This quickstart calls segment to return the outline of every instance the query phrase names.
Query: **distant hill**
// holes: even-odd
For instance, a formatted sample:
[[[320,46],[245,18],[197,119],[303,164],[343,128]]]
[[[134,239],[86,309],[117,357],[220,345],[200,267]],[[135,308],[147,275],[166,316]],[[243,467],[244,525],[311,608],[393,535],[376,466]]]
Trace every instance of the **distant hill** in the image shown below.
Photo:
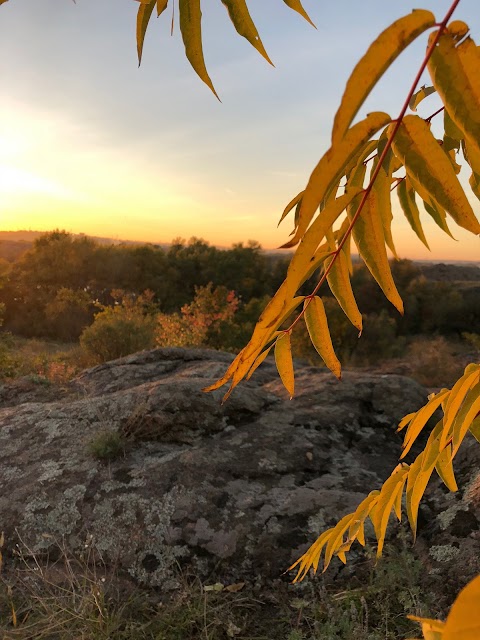
[[[441,262],[431,261],[413,261],[427,280],[464,283],[480,283],[480,262],[464,261],[445,261]],[[34,241],[46,232],[27,230],[20,230],[16,231],[0,231],[0,257],[10,262],[14,262],[26,251],[32,246]],[[124,240],[103,237],[87,236],[99,244],[112,245],[124,244],[129,245],[139,245],[152,244],[165,250],[169,247],[170,243],[150,243],[138,241]],[[274,259],[289,257],[293,252],[276,250],[265,250],[265,252]],[[87,234],[71,234],[77,237],[85,236]],[[354,263],[358,261],[358,256],[353,256]]]

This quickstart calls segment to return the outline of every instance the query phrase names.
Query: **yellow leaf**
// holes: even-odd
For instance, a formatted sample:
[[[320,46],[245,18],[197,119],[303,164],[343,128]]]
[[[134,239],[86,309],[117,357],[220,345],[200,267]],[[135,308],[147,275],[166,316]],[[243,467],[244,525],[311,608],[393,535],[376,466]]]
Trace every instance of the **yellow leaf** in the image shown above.
[[[294,373],[291,349],[291,341],[289,333],[284,333],[276,340],[275,347],[275,361],[281,379],[291,398],[294,396]]]
[[[337,378],[341,378],[341,365],[336,355],[332,344],[326,315],[323,303],[320,297],[316,296],[311,299],[306,299],[304,304],[305,312],[304,316],[309,335],[313,345],[327,366],[334,374]]]
[[[408,177],[397,186],[397,192],[400,204],[403,212],[412,229],[416,234],[422,243],[430,250],[429,246],[424,233],[420,220],[420,215],[418,207],[415,200],[415,193],[408,180]]]
[[[431,433],[424,450],[410,467],[409,477],[407,481],[407,512],[414,537],[416,537],[417,521],[419,505],[420,501],[423,496],[439,455],[439,439],[442,428],[442,421],[440,421]],[[409,488],[408,483],[413,469],[414,484],[409,495]],[[416,465],[419,458],[421,462],[418,469]]]
[[[450,214],[458,225],[473,233],[480,234],[480,224],[477,220],[470,204],[457,177],[450,161],[431,132],[429,125],[420,117],[413,115],[407,115],[403,120],[393,141],[394,152],[404,165],[409,176],[422,186],[435,201]]]
[[[447,109],[445,107],[444,112],[444,128],[445,136],[448,138],[458,141],[458,142],[464,138],[463,132],[459,129],[450,116]],[[456,148],[459,148],[459,144]]]
[[[477,640],[480,636],[480,576],[477,576],[462,590],[453,604],[446,621],[443,633],[442,640]]]
[[[402,430],[412,421],[413,417],[415,417],[417,413],[418,412],[412,412],[403,417],[398,426],[397,431],[398,432]]]
[[[344,173],[346,165],[358,154],[373,135],[392,120],[388,114],[380,112],[374,112],[348,130],[343,138],[326,152],[312,172],[302,197],[299,212],[298,225],[294,237],[282,247],[288,248],[296,245],[303,236],[311,221],[316,211],[320,206],[333,186],[337,184]]]
[[[446,404],[444,414],[444,429],[440,443],[441,450],[445,446],[450,428],[469,390],[480,381],[480,369],[475,370],[463,375],[455,384],[449,394]]]
[[[409,103],[409,107],[413,112],[417,111],[418,104],[422,101],[427,97],[436,91],[433,86],[428,86],[428,87],[424,85],[416,92],[412,96]]]
[[[315,572],[317,571],[320,558],[323,549],[331,535],[332,535],[333,529],[328,529],[327,531],[323,532],[315,542],[311,546],[294,564],[289,567],[287,571],[289,571],[300,565],[293,583],[303,580],[310,568],[313,567]]]
[[[149,2],[141,3],[138,9],[137,16],[136,34],[137,42],[137,51],[139,64],[140,66],[141,61],[145,36],[146,30],[154,8],[155,8],[156,0],[147,0]]]
[[[398,465],[390,477],[383,484],[382,489],[377,501],[375,510],[371,517],[378,543],[377,552],[377,558],[381,556],[383,549],[384,541],[390,515],[393,507],[399,494],[401,495],[406,481],[409,469],[408,465]]]
[[[452,447],[449,445],[440,451],[436,464],[436,469],[439,476],[450,491],[456,492],[458,489],[454,474],[452,460]]]
[[[393,162],[393,154],[391,148],[387,153],[373,186],[376,196],[384,233],[385,243],[392,253],[398,260],[398,255],[395,248],[391,231],[391,226],[393,218],[391,203],[391,190],[392,174],[394,169]],[[378,154],[381,155],[387,141],[386,130],[381,136],[378,148]],[[371,175],[372,176],[378,164],[378,156],[372,164]]]
[[[344,252],[340,251],[327,277],[328,284],[333,294],[341,307],[351,322],[361,333],[362,329],[362,317],[357,305],[353,292],[350,280],[348,261]]]
[[[348,539],[353,539],[357,538],[362,547],[365,543],[363,532],[363,525],[370,512],[377,503],[380,495],[380,491],[376,490],[370,493],[359,505],[353,515],[348,534]]]
[[[353,238],[360,254],[367,267],[383,291],[388,300],[403,314],[403,303],[393,280],[386,251],[383,224],[379,210],[378,195],[373,189],[369,195],[359,216],[353,228]],[[353,217],[354,213],[351,207],[348,216]]]
[[[409,615],[406,617],[421,624],[424,640],[442,640],[443,636],[443,631],[445,627],[445,623],[439,620],[418,617],[413,615]]]
[[[380,34],[357,64],[349,79],[334,121],[332,136],[332,145],[338,144],[342,140],[359,109],[364,101],[383,74],[402,51],[423,32],[435,24],[435,17],[431,12],[424,10],[415,10],[410,14],[405,16],[396,21]]]
[[[254,23],[251,17],[245,0],[221,0],[227,9],[231,20],[238,34],[246,38],[249,43],[256,48],[259,53],[273,66],[273,65],[264,47]]]
[[[476,384],[473,388],[471,388],[466,396],[461,408],[455,417],[452,427],[453,447],[453,456],[455,456],[461,443],[469,429],[469,427],[480,411],[480,384]]]
[[[310,24],[316,28],[315,25],[310,18],[306,12],[300,0],[284,0],[285,4],[290,8],[298,13],[307,20]]]
[[[271,350],[275,343],[272,343],[264,352],[260,354],[250,369],[246,377],[246,380],[249,380],[258,367],[259,367],[269,354]]]
[[[277,226],[279,226],[284,219],[290,212],[295,206],[297,206],[301,199],[303,195],[304,191],[302,191],[294,197],[285,208],[282,214]]]
[[[477,144],[480,139],[480,54],[472,39],[468,37],[461,43],[457,45],[457,33],[444,32],[440,37],[428,63],[428,70],[441,99],[454,123],[463,133],[464,137]],[[429,39],[429,45],[438,33],[433,32]]]
[[[470,426],[469,429],[471,433],[478,442],[480,443],[480,417],[476,417],[473,421]]]
[[[327,543],[325,554],[324,567],[323,572],[325,572],[329,565],[334,553],[343,543],[343,535],[350,525],[353,516],[352,514],[348,514],[341,519],[333,529]]]
[[[430,399],[429,402],[418,411],[413,419],[410,423],[405,436],[403,445],[404,449],[400,457],[401,460],[406,456],[418,436],[428,421],[433,415],[435,411],[439,408],[442,402],[448,395],[451,392],[447,390],[446,391],[440,392]]]
[[[195,71],[202,80],[211,89],[215,96],[219,99],[206,69],[203,54],[201,24],[201,20],[202,14],[200,4],[200,0],[179,0],[180,28],[187,58]]]

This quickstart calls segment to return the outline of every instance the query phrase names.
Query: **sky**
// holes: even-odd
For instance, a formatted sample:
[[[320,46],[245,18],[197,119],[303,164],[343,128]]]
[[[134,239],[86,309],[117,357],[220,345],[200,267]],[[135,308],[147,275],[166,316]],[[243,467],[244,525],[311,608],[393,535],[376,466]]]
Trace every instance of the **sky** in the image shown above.
[[[363,0],[304,0],[304,6],[317,26],[316,30],[279,0],[249,0],[250,11],[275,67],[271,67],[244,39],[237,36],[220,0],[202,0],[204,52],[210,76],[222,101],[218,101],[192,70],[184,55],[178,24],[170,38],[171,9],[151,21],[146,37],[142,65],[138,68],[135,39],[135,25],[138,3],[133,0],[11,0],[0,7],[0,230],[48,230],[59,228],[76,233],[152,242],[170,242],[173,238],[197,236],[221,247],[252,239],[271,249],[285,242],[292,228],[288,221],[276,228],[283,207],[303,189],[314,166],[328,148],[332,122],[350,71],[374,38],[394,20],[417,6],[407,1]],[[480,260],[479,239],[450,223],[456,242],[438,230],[425,213],[422,219],[432,251],[428,252],[412,232],[399,209],[395,208],[394,235],[400,256],[416,259]],[[417,70],[425,48],[426,35],[413,44],[393,66],[361,109],[360,118],[373,109],[397,115]],[[480,14],[477,0],[462,0],[454,17],[467,21],[476,40],[480,40]],[[441,19],[451,3],[443,0],[422,0],[419,4]],[[434,96],[424,103],[427,115],[437,107]],[[480,216],[479,201],[472,199],[474,210]]]

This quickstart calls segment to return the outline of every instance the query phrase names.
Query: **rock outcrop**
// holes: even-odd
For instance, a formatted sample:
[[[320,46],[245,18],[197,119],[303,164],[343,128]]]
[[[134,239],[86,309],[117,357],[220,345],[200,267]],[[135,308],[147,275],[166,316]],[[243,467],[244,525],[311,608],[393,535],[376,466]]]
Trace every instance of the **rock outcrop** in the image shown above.
[[[12,390],[0,389],[0,529],[5,531],[7,555],[18,534],[34,553],[52,549],[60,541],[75,552],[91,544],[106,562],[115,562],[141,584],[174,587],[177,566],[189,565],[203,578],[228,581],[277,578],[322,530],[353,509],[367,492],[380,486],[397,463],[402,438],[394,431],[400,417],[424,404],[427,392],[411,379],[395,375],[369,375],[347,371],[340,384],[329,374],[310,367],[297,369],[297,396],[290,402],[271,363],[264,363],[252,380],[239,386],[225,405],[221,404],[221,391],[206,395],[200,390],[221,375],[232,356],[207,350],[159,349],[134,355],[87,370],[53,398],[52,387],[45,396],[21,388],[21,405]],[[479,569],[480,482],[478,472],[478,446],[466,445],[457,465],[463,492],[458,495],[434,488],[422,508],[418,553],[423,554],[433,580],[451,576],[452,589]],[[121,450],[115,459],[99,459],[92,454],[100,433],[120,441]],[[352,561],[345,569],[335,560],[329,576],[352,570],[357,553],[351,552]]]

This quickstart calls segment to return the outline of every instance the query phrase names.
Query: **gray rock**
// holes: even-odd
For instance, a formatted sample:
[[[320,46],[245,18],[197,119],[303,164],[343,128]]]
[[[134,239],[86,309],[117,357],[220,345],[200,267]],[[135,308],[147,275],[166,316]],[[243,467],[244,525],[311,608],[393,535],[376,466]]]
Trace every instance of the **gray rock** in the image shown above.
[[[232,356],[207,350],[159,349],[133,355],[83,372],[56,400],[26,402],[0,409],[0,529],[5,531],[7,553],[18,534],[33,552],[49,551],[60,541],[75,552],[90,544],[108,562],[117,563],[141,584],[174,586],[177,564],[190,566],[203,578],[233,581],[261,576],[267,580],[278,577],[324,529],[355,508],[366,493],[380,486],[397,463],[402,438],[394,432],[400,417],[425,403],[426,390],[406,377],[346,372],[341,383],[324,371],[305,366],[297,371],[297,396],[290,402],[271,363],[264,363],[252,380],[239,386],[225,405],[220,402],[222,391],[207,395],[200,390],[222,375]],[[89,443],[105,430],[120,434],[125,441],[124,454],[111,461],[97,460],[89,450]],[[455,527],[463,507],[458,505],[442,518],[446,528]]]

